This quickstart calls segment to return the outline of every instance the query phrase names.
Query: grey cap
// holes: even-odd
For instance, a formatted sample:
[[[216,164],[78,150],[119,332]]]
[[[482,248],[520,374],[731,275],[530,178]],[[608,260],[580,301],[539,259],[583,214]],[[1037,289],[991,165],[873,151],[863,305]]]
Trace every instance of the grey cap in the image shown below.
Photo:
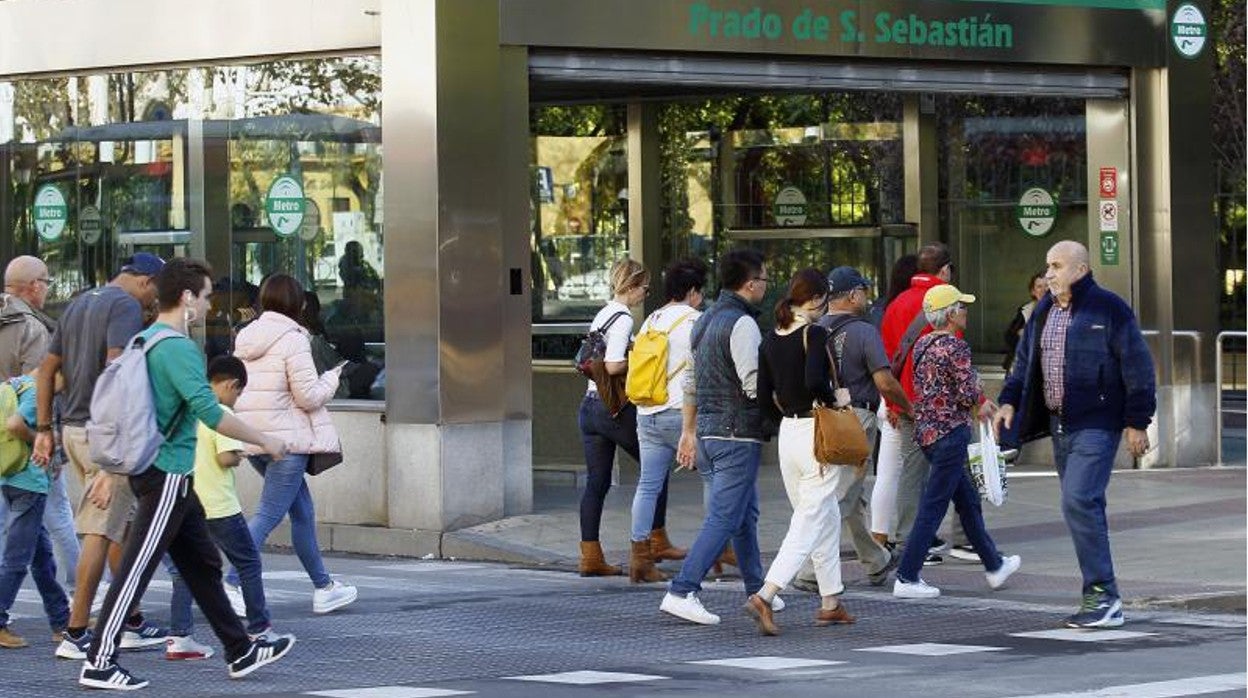
[[[867,288],[873,286],[872,282],[861,275],[855,268],[847,266],[841,266],[834,269],[828,274],[829,292],[834,295],[848,292],[857,288]]]

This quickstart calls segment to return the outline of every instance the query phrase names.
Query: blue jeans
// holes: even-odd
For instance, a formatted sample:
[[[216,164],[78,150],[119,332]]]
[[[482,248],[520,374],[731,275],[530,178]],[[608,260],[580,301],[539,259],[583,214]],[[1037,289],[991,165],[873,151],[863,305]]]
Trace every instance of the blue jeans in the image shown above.
[[[580,518],[581,540],[587,542],[598,541],[602,514],[611,483],[611,477],[617,448],[621,449],[640,462],[636,408],[630,403],[613,418],[596,394],[587,394],[582,400],[578,413],[578,425],[581,435],[587,470],[586,488],[580,500]],[[655,507],[652,526],[659,529],[665,526],[667,483],[666,478]]]
[[[248,524],[256,549],[262,548],[268,536],[288,513],[290,517],[292,544],[301,563],[316,588],[325,588],[332,581],[324,566],[317,539],[315,513],[312,498],[305,479],[305,471],[308,455],[291,453],[283,460],[274,462],[267,456],[250,456],[249,459],[254,469],[263,476],[264,482],[257,509]],[[236,586],[241,586],[239,571],[233,567],[227,577],[227,581]]]
[[[59,470],[57,477],[52,478],[43,517],[43,522],[53,543],[59,565],[65,572],[66,586],[72,588],[76,582],[75,577],[80,548],[74,524],[72,506],[69,501],[66,489],[64,470]],[[2,559],[5,547],[3,532],[7,521],[8,505],[0,496],[0,559]]]
[[[270,627],[271,619],[267,608],[262,579],[262,561],[260,552],[253,541],[246,521],[240,513],[231,516],[206,520],[207,528],[212,541],[238,571],[247,614],[247,632],[253,635],[261,633]],[[188,636],[192,634],[193,620],[191,609],[192,595],[181,578],[175,577],[171,614],[170,634],[178,636]]]
[[[653,415],[637,415],[637,432],[640,455],[640,475],[632,506],[632,522],[631,541],[648,541],[651,529],[661,527],[654,524],[657,504],[667,485],[682,430],[683,418],[680,409],[668,409]]]
[[[1061,488],[1061,502],[1063,514],[1070,532],[1083,578],[1083,592],[1088,594],[1094,584],[1115,597],[1119,596],[1112,560],[1106,511],[1106,493],[1122,431],[1114,430],[1084,429],[1072,432],[1063,430],[1055,418],[1051,424],[1053,447]]]
[[[699,439],[699,467],[709,470],[711,481],[711,493],[704,523],[683,564],[680,572],[670,585],[670,592],[681,596],[700,590],[701,582],[722,553],[726,544],[732,540],[747,595],[755,593],[763,586],[763,572],[757,534],[759,512],[758,477],[762,444],[756,442],[709,439]]]
[[[56,579],[56,568],[51,541],[43,524],[43,518],[47,495],[5,485],[0,490],[8,508],[6,544],[3,561],[0,565],[0,628],[8,625],[10,611],[29,568],[42,599],[45,612],[54,631],[64,630],[69,620],[69,603],[66,594]]]
[[[991,572],[1000,569],[1002,559],[984,525],[980,497],[966,470],[967,448],[971,438],[971,427],[963,425],[930,445],[922,448],[931,466],[913,526],[909,534],[896,575],[902,582],[914,582],[918,580],[928,548],[928,542],[934,538],[952,500],[969,542],[974,548],[986,570]]]

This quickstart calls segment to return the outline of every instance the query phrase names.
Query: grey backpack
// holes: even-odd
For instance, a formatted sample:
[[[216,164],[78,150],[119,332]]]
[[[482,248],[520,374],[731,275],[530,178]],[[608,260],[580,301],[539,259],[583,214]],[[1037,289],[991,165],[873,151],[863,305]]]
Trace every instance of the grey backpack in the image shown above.
[[[185,336],[172,330],[160,330],[148,338],[136,335],[117,359],[108,365],[96,381],[90,407],[90,418],[86,425],[87,439],[91,460],[106,472],[123,475],[137,475],[147,470],[154,461],[168,434],[162,434],[157,427],[155,401],[148,371],[147,353],[163,339]],[[181,413],[181,408],[170,423],[170,431],[176,426]]]

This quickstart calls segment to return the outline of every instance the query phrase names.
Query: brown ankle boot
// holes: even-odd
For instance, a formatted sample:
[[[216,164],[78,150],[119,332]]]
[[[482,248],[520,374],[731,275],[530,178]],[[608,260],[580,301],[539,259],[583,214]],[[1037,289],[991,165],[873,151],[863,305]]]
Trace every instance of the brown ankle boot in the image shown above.
[[[651,553],[651,541],[631,541],[631,553],[629,565],[629,575],[631,583],[646,583],[667,581],[669,578],[667,574],[655,567],[655,561]]]
[[[725,546],[724,550],[719,559],[719,562],[724,565],[728,565],[738,567],[738,561],[735,555],[735,552],[730,543]]]
[[[579,566],[579,575],[585,577],[596,576],[617,576],[622,574],[621,568],[607,564],[599,541],[581,541],[580,546],[581,556]]]
[[[665,560],[681,560],[685,558],[688,550],[675,547],[668,538],[664,527],[651,530],[649,541],[650,551],[653,557],[654,562],[661,562]]]

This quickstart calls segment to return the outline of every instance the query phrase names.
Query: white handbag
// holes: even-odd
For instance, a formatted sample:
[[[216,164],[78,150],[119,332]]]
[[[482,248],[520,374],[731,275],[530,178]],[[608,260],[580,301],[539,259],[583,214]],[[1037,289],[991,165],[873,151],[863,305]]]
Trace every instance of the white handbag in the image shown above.
[[[982,420],[979,424],[980,441],[967,445],[968,455],[967,469],[972,481],[983,499],[996,506],[1000,506],[1005,502],[1007,494],[1006,463],[1002,457],[991,424]]]

